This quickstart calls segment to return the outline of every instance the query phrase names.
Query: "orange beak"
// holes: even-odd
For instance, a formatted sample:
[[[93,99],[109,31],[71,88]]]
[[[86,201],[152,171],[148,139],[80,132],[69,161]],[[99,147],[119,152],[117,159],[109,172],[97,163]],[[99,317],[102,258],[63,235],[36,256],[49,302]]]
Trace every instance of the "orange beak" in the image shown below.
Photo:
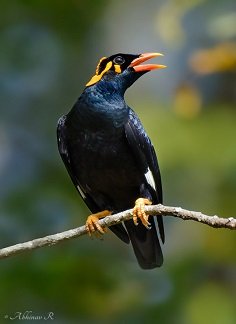
[[[147,72],[155,69],[159,69],[166,68],[166,66],[164,65],[150,64],[146,64],[142,65],[140,64],[152,58],[159,56],[163,56],[163,54],[159,53],[144,53],[139,56],[139,57],[135,59],[131,62],[130,67],[133,67],[134,71],[137,72]]]

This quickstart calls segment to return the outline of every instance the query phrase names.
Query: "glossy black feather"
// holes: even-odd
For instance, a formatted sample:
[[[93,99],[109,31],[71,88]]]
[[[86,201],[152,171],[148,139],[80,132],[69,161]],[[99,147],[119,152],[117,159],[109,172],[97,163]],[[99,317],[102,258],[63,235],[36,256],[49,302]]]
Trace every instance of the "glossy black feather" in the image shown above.
[[[113,134],[114,139],[112,139],[113,130],[107,137],[98,132],[86,134],[73,126],[76,119],[77,103],[74,109],[68,116],[61,117],[58,124],[58,144],[59,150],[68,172],[75,186],[91,211],[94,213],[104,209],[109,209],[114,212],[118,212],[133,207],[135,200],[139,197],[147,197],[154,203],[162,203],[161,180],[155,154],[151,142],[144,130],[140,121],[134,112],[130,108],[126,108],[129,112],[128,117],[124,125],[124,131],[119,131],[120,135]],[[145,269],[153,268],[162,264],[163,258],[155,226],[154,219],[150,217],[151,227],[149,231],[142,225],[135,226],[132,220],[124,223],[129,235],[129,237],[121,224],[111,227],[111,230],[121,239],[127,243],[131,240],[135,253],[141,267]],[[144,176],[148,168],[152,171],[156,184],[157,192],[148,184]],[[83,161],[82,157],[86,157],[84,161],[80,166],[79,159]],[[98,188],[104,191],[102,195],[96,189]],[[96,165],[95,160],[102,162]],[[160,226],[161,238],[163,234]],[[159,215],[158,219],[160,223],[161,218]],[[115,154],[112,158],[112,150]],[[85,176],[81,176],[84,172]]]
[[[85,191],[79,180],[77,176],[76,168],[73,167],[73,162],[71,162],[71,156],[70,149],[74,150],[73,145],[70,145],[68,134],[66,123],[67,116],[65,115],[59,119],[58,123],[57,132],[58,146],[59,152],[67,170],[74,185],[82,198],[92,213],[95,213],[101,210],[100,208],[92,198],[93,197],[89,194],[89,190]],[[120,239],[126,243],[129,243],[130,240],[122,224],[118,224],[110,227],[110,228]]]
[[[155,185],[155,191],[146,181],[146,186],[148,186],[151,196],[150,198],[153,204],[163,203],[161,176],[155,151],[151,142],[143,127],[141,122],[138,117],[132,109],[130,109],[129,120],[125,127],[126,135],[131,148],[136,157],[137,164],[139,165],[140,173],[141,171],[144,175],[149,169],[154,179]],[[165,239],[163,221],[162,216],[158,216],[157,220],[162,241],[164,243]]]
[[[153,177],[155,185],[155,189],[150,185],[145,177],[140,185],[140,193],[142,197],[149,198],[152,202],[154,204],[162,203],[162,187],[160,174],[158,165],[156,155],[151,142],[144,129],[141,122],[138,117],[132,109],[130,109],[128,121],[125,126],[125,133],[132,153],[134,154],[137,166],[141,174],[145,175],[149,170]],[[163,262],[163,257],[157,234],[154,218],[150,217],[151,229],[147,231],[144,226],[136,226],[131,222],[127,222],[126,225],[134,250],[141,267],[149,269],[157,266],[161,266]],[[162,216],[158,216],[157,220],[162,241],[164,241],[164,232]]]

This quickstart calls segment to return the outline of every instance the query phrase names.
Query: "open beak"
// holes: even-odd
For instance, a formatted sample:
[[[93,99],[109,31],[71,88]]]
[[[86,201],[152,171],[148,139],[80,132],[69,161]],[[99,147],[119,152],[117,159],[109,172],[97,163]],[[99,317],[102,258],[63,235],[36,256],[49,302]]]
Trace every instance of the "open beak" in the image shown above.
[[[159,53],[143,53],[145,54],[140,54],[140,56],[132,61],[130,65],[129,66],[133,68],[135,72],[147,72],[155,69],[159,69],[166,68],[166,66],[164,65],[150,64],[146,64],[140,65],[144,62],[152,58],[159,56],[163,56],[163,54]]]

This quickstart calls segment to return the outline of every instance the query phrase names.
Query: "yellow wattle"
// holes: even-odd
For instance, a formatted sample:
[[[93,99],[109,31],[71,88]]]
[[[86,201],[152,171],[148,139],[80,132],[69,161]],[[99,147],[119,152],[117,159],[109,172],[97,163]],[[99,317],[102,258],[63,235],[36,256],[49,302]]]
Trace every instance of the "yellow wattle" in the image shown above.
[[[105,72],[106,73],[112,66],[112,62],[108,62],[105,68],[99,75],[95,74],[86,85],[86,86],[90,86],[96,83],[101,80],[101,79]]]

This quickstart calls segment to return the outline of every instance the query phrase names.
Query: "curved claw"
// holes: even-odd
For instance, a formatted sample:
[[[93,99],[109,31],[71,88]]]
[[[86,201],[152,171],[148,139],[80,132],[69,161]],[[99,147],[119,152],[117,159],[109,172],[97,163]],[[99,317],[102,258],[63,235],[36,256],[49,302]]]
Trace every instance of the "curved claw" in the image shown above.
[[[99,219],[112,214],[111,213],[111,212],[107,210],[104,210],[104,211],[94,214],[92,214],[87,218],[85,226],[86,226],[86,229],[90,237],[96,232],[101,233],[99,234],[104,234],[106,231],[106,229],[104,228],[98,223]]]
[[[135,206],[132,211],[134,224],[137,226],[138,224],[138,219],[140,219],[143,225],[148,229],[150,229],[150,225],[151,225],[148,221],[149,215],[146,214],[144,210],[145,205],[149,205],[153,203],[148,199],[144,198],[138,198],[135,202]]]

